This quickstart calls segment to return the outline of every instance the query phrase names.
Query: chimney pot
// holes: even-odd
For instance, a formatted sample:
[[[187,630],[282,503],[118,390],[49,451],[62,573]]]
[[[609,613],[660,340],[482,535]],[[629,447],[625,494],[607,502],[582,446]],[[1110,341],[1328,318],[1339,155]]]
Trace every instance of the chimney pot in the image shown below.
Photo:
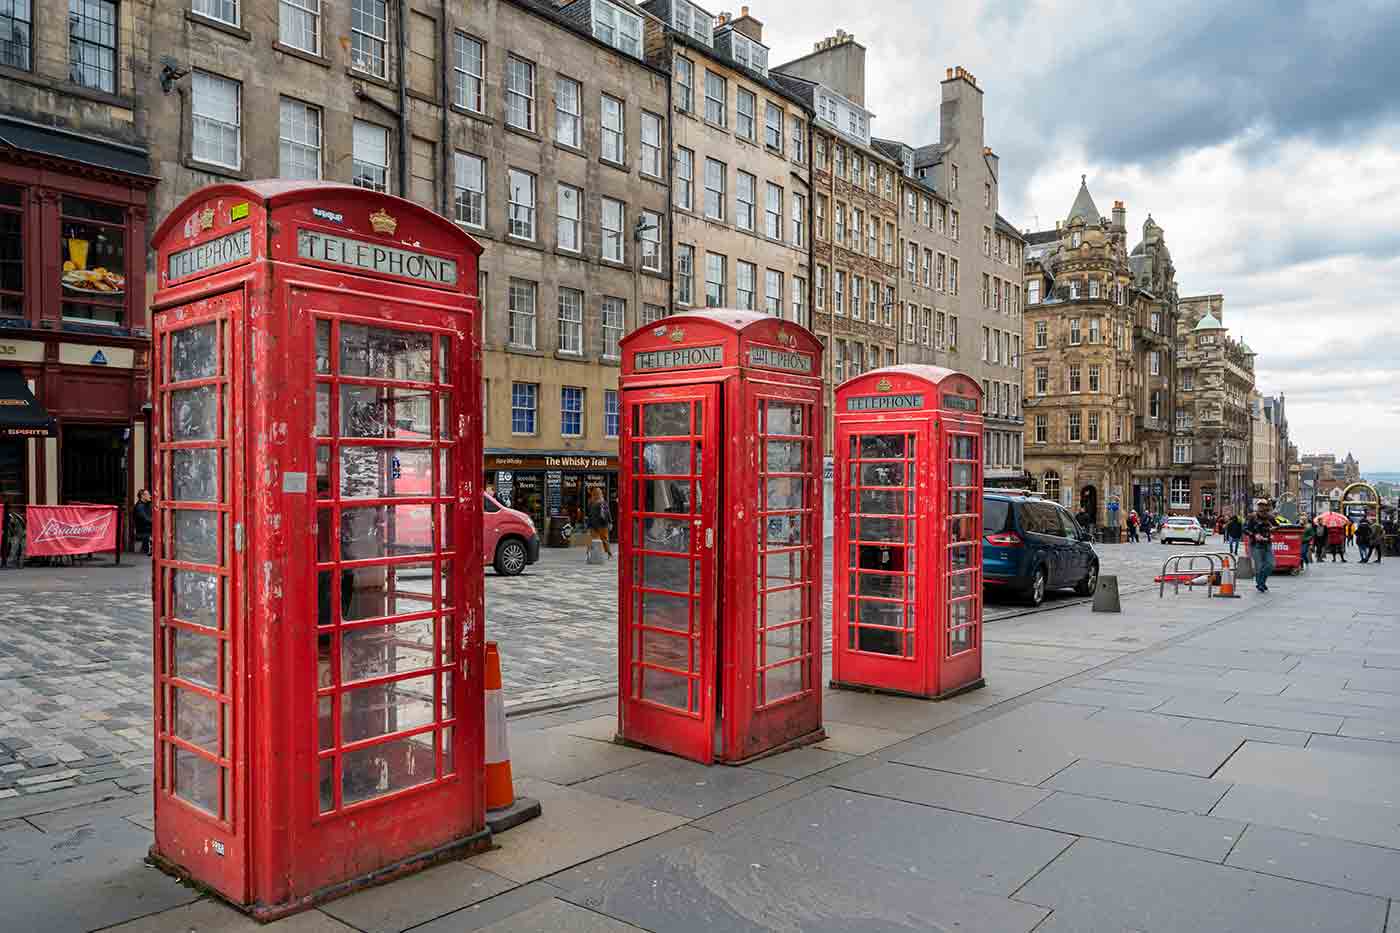
[[[741,16],[747,17],[749,14],[749,6],[745,5],[741,7]]]
[[[951,66],[946,69],[946,79],[952,80],[954,74],[954,70]]]

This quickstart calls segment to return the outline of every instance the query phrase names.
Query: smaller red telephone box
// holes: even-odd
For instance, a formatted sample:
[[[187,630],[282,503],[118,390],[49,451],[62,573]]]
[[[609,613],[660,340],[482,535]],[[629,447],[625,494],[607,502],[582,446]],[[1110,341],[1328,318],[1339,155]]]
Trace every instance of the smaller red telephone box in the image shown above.
[[[820,343],[807,329],[764,314],[718,310],[673,316],[636,330],[622,340],[619,541],[619,738],[700,761],[733,763],[824,738],[821,726],[822,429],[824,421]]]
[[[906,365],[877,369],[846,381],[835,390],[835,446],[833,686],[862,688],[927,698],[941,698],[982,686],[982,439],[981,392],[975,380],[963,374],[934,366]]]
[[[475,295],[480,246],[451,222],[413,203],[346,185],[263,181],[212,186],[194,193],[171,213],[154,238],[159,288],[153,304],[155,793],[154,859],[261,918],[277,916],[490,840],[484,810],[483,580],[481,566],[479,305]]]

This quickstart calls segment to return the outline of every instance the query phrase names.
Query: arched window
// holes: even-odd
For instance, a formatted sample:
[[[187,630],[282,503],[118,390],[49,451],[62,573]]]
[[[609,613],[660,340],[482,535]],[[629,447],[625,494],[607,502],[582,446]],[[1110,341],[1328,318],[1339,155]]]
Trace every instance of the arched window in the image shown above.
[[[1055,502],[1060,501],[1060,493],[1061,485],[1059,473],[1052,470],[1048,470],[1043,474],[1042,481],[1042,493],[1045,498]]]

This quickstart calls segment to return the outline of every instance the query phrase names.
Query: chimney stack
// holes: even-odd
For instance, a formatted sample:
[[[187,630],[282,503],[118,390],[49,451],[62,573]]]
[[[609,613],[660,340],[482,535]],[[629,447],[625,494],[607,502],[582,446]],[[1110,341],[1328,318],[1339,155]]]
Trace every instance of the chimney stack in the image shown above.
[[[1123,200],[1115,200],[1112,211],[1113,227],[1117,230],[1121,232],[1126,232],[1126,210]]]
[[[753,40],[762,43],[762,36],[763,24],[749,14],[749,7],[746,5],[741,7],[741,13],[739,17],[732,20],[731,24],[733,29]]]

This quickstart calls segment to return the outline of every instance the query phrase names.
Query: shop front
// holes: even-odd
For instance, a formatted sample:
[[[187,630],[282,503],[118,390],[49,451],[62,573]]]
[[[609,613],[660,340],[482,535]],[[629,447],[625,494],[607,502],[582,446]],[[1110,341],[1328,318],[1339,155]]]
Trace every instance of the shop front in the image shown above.
[[[586,505],[591,488],[602,488],[612,516],[618,515],[618,460],[615,452],[548,452],[487,450],[484,460],[484,480],[488,491],[492,490],[501,504],[530,515],[546,547],[565,547],[586,544]],[[618,540],[615,520],[611,539]]]
[[[0,501],[9,506],[87,502],[128,506],[149,482],[148,331],[145,296],[147,198],[157,179],[149,176],[146,154],[130,147],[109,145],[94,139],[0,119],[0,414]]]

